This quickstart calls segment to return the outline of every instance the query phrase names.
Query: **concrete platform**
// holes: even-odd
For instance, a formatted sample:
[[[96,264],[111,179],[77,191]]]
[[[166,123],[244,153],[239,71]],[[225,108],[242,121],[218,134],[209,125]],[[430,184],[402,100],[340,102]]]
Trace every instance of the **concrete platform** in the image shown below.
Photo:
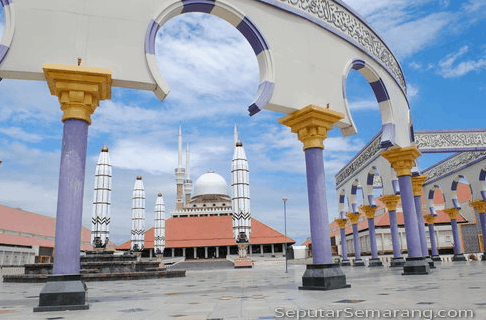
[[[477,319],[486,319],[486,263],[479,261],[471,261],[463,263],[444,262],[428,275],[401,275],[403,268],[343,268],[347,281],[352,288],[327,291],[298,291],[305,269],[305,265],[290,265],[286,275],[284,264],[259,264],[250,269],[188,270],[185,278],[157,279],[133,281],[87,282],[89,310],[65,311],[33,313],[33,308],[38,305],[39,294],[44,285],[28,283],[0,283],[0,319],[87,319],[91,320],[126,319],[185,319],[228,319],[298,319],[293,312],[308,310],[324,310],[328,312],[383,312],[394,310],[398,312],[424,312],[421,318],[417,316],[410,319],[428,319],[428,312],[434,312],[434,317],[440,311],[456,313],[460,310],[471,310]],[[355,316],[349,319],[378,319],[374,316]],[[398,313],[397,319],[405,318],[402,313]],[[346,317],[334,317],[341,320]]]

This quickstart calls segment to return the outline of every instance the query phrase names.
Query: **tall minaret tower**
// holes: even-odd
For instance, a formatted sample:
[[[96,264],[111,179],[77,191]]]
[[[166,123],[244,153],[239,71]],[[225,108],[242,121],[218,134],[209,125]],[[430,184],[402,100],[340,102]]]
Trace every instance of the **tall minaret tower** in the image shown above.
[[[178,211],[182,210],[184,204],[183,197],[184,189],[183,191],[184,182],[185,170],[182,166],[182,133],[181,128],[179,125],[178,142],[178,166],[175,170],[176,182],[177,188],[176,201],[176,205],[175,210]]]
[[[185,178],[184,183],[185,201],[186,205],[188,204],[191,198],[191,195],[193,186],[192,181],[190,178],[190,157],[189,144],[187,144],[186,149],[186,180]]]
[[[107,146],[103,146],[101,150],[95,172],[95,181],[93,201],[92,227],[91,232],[91,243],[94,248],[105,248],[109,241],[109,234],[110,212],[111,198],[112,170]]]
[[[250,205],[249,174],[249,168],[248,163],[242,142],[238,140],[238,136],[236,126],[235,127],[235,140],[236,140],[231,170],[232,176],[232,189],[233,229],[234,237],[237,243],[249,243],[250,241],[251,226]]]
[[[143,250],[144,246],[145,219],[145,194],[144,187],[141,176],[138,176],[134,186],[132,201],[132,219],[131,242],[131,250],[135,251],[139,251]]]
[[[159,193],[157,197],[156,202],[154,213],[155,213],[154,228],[154,251],[156,255],[162,255],[164,251],[165,245],[165,206],[162,193]]]

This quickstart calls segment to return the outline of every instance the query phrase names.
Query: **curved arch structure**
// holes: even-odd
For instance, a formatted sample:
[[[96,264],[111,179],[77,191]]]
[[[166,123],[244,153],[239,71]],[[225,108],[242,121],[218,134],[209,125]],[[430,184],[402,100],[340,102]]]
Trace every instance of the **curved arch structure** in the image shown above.
[[[4,58],[0,66],[0,77],[17,79],[46,80],[42,71],[42,63],[52,63],[106,68],[112,70],[113,86],[152,90],[161,101],[169,92],[169,87],[156,63],[154,45],[157,32],[161,25],[174,16],[190,12],[203,12],[218,16],[233,25],[248,40],[257,58],[260,71],[260,85],[255,99],[249,108],[251,116],[263,108],[280,112],[288,113],[301,109],[310,104],[329,104],[330,109],[346,115],[335,124],[346,135],[357,132],[343,95],[343,80],[352,67],[367,77],[377,97],[382,113],[383,132],[382,147],[396,146],[405,147],[410,145],[411,122],[406,93],[406,83],[399,63],[385,43],[367,22],[340,0],[318,0],[314,1],[292,0],[139,0],[135,4],[131,0],[65,0],[61,3],[35,0],[15,0],[15,14],[13,10],[13,0],[0,0],[6,12],[6,31],[0,47],[0,57]],[[44,21],[51,22],[44,28],[35,27]]]
[[[5,26],[3,35],[2,39],[0,43],[0,65],[6,56],[11,44],[15,28],[15,7],[12,0],[0,0],[0,4],[3,9],[5,21]]]

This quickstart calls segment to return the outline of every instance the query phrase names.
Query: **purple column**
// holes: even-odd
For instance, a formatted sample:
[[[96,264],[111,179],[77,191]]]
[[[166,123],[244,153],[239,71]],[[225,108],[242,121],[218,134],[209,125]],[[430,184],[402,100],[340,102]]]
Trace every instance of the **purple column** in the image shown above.
[[[432,255],[434,256],[438,256],[438,252],[435,237],[435,229],[434,224],[428,224],[429,233],[431,245]]]
[[[311,236],[312,240],[313,264],[328,264],[332,262],[330,235],[327,207],[323,154],[323,150],[319,148],[307,148],[305,152],[307,183],[309,206]]]
[[[85,170],[88,128],[88,124],[86,121],[77,119],[67,119],[64,124],[58,192],[57,214],[55,240],[55,252],[53,274],[78,274],[80,270],[80,245],[82,222],[82,213]]]
[[[425,257],[429,255],[426,237],[425,224],[422,210],[421,201],[421,196],[414,196],[415,209],[416,211],[418,227],[419,234],[422,253],[423,256]]]
[[[360,247],[358,230],[358,226],[357,224],[353,224],[352,226],[353,230],[353,237],[355,256],[355,260],[360,259],[361,259],[360,251]]]
[[[368,222],[369,231],[370,241],[371,251],[372,259],[378,259],[377,247],[376,243],[375,228],[374,219],[372,218],[370,219],[369,217]]]
[[[415,211],[415,205],[413,197],[412,189],[411,176],[408,175],[398,176],[399,185],[401,193],[401,199],[404,217],[405,230],[407,243],[408,253],[408,257],[414,258],[419,257],[423,257],[420,241],[420,238],[418,228],[417,217]]]
[[[457,221],[456,219],[451,219],[451,224],[453,236],[454,244],[454,253],[457,255],[463,254],[462,253],[460,242],[461,241],[460,239]]]
[[[486,251],[486,213],[479,213],[480,220],[482,233],[483,235],[483,241],[485,253]]]
[[[341,243],[342,249],[343,260],[348,260],[347,252],[346,237],[345,230],[346,229],[342,228],[340,230],[341,239]]]
[[[396,215],[396,210],[391,210],[393,211],[389,211],[390,227],[394,257],[394,258],[398,258],[401,257],[401,251],[399,237],[397,222]]]

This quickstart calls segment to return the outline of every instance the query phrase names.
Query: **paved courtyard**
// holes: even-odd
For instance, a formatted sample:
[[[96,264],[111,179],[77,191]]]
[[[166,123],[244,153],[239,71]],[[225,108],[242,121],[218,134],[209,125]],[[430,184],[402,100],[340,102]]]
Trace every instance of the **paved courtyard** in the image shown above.
[[[469,320],[473,312],[475,319],[486,319],[486,263],[474,261],[461,263],[444,262],[429,276],[401,276],[402,269],[355,267],[344,267],[343,269],[352,288],[329,291],[298,291],[305,265],[289,265],[289,272],[285,273],[285,265],[280,261],[261,263],[252,269],[234,269],[188,270],[185,278],[131,281],[87,282],[90,309],[85,311],[73,311],[33,313],[33,309],[38,303],[38,295],[44,284],[0,283],[0,319],[104,319],[259,319],[379,319],[426,319],[442,319],[466,318],[465,310],[469,310]]]

